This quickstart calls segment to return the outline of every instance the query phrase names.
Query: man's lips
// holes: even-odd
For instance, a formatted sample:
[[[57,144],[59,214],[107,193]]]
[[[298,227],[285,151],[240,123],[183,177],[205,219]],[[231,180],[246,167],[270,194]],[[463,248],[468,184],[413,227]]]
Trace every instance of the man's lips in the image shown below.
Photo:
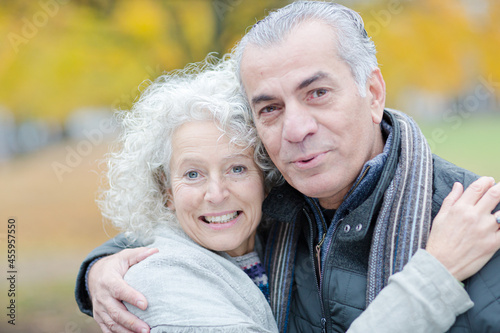
[[[296,159],[291,162],[294,166],[300,169],[307,169],[312,168],[316,166],[324,160],[328,151],[325,151],[320,153],[310,154],[304,157],[300,157]]]

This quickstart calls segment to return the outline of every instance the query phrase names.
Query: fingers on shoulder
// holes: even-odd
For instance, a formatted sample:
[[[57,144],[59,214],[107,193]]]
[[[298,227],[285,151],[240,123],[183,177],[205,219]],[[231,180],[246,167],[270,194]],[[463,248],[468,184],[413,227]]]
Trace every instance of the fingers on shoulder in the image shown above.
[[[453,185],[451,192],[449,193],[443,201],[442,205],[445,209],[446,208],[453,206],[461,196],[463,193],[463,186],[460,182],[455,182]]]
[[[464,193],[459,200],[465,204],[475,205],[484,195],[495,183],[494,179],[491,177],[481,177],[475,181],[469,186],[465,189]]]
[[[138,247],[140,248],[127,249],[123,250],[120,252],[121,258],[122,259],[126,262],[129,267],[134,265],[142,261],[151,255],[160,251],[156,248]]]
[[[500,204],[500,183],[497,184],[492,186],[491,186],[483,196],[478,203],[479,210],[480,209],[485,210],[489,213],[493,211],[494,210],[496,206]]]

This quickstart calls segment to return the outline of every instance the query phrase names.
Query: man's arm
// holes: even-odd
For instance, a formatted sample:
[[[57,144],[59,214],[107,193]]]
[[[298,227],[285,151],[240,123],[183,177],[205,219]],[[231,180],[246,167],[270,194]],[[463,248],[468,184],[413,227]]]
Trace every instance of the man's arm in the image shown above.
[[[135,246],[131,246],[123,235],[119,234],[114,238],[101,245],[90,252],[81,265],[77,277],[75,291],[75,295],[76,301],[81,311],[87,315],[92,316],[92,305],[86,284],[88,271],[91,265],[96,260],[103,257],[114,254],[128,247],[138,247],[139,245]]]
[[[151,249],[139,247],[143,244],[129,242],[124,236],[120,234],[92,251],[83,262],[78,273],[75,290],[75,297],[80,310],[87,315],[93,316],[104,332],[132,332],[148,332],[150,328],[136,317],[127,312],[120,300],[124,300],[145,309],[147,305],[147,301],[144,296],[128,286],[123,280],[123,276],[131,266],[141,261],[150,255],[157,252],[157,249]]]

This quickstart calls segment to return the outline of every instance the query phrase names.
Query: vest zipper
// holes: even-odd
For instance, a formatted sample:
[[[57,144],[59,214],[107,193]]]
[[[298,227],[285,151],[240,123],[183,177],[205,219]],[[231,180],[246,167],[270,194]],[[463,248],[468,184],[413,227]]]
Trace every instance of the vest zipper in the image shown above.
[[[323,233],[322,238],[319,243],[315,246],[315,254],[317,262],[317,271],[319,278],[320,283],[321,281],[322,272],[321,267],[321,247],[326,237],[326,233]]]
[[[326,333],[326,327],[327,319],[325,318],[325,314],[323,305],[322,288],[322,283],[324,270],[321,269],[321,248],[326,238],[326,235],[328,230],[326,222],[320,208],[316,203],[317,202],[312,201],[314,208],[315,208],[323,226],[323,233],[321,239],[315,247],[315,253],[317,260],[317,266],[318,268],[317,273],[318,275],[316,280],[319,281],[319,284],[317,283],[321,306],[322,314],[321,322],[322,332]],[[336,236],[337,230],[337,226],[341,223],[343,219],[338,220],[333,227],[332,234],[331,243]],[[310,224],[311,228],[312,229],[312,223],[309,215],[305,212]],[[329,251],[329,245],[325,254],[327,258]],[[310,243],[313,244],[313,239]],[[311,236],[313,233],[311,229]]]
[[[326,235],[326,231],[325,227],[322,237],[319,243],[315,247],[315,253],[311,255],[318,258],[316,264],[314,258],[311,258],[312,263],[313,267],[318,267],[314,270],[315,272],[316,284],[320,300],[321,314],[321,321],[322,333],[326,333],[326,321],[324,308],[323,303],[323,298],[321,293],[321,289],[320,285],[321,281],[321,270],[320,266],[321,262],[320,252],[321,248],[321,244],[324,242]],[[311,239],[310,243],[312,248],[314,242],[314,235],[312,221],[306,209],[302,209],[309,223]],[[323,224],[324,222],[322,218]],[[326,227],[326,225],[323,226]]]
[[[312,201],[313,206],[316,210],[316,212],[320,218],[322,223],[323,229],[322,237],[318,243],[315,247],[315,255],[317,262],[317,270],[319,281],[319,285],[321,286],[322,275],[321,262],[321,248],[325,240],[328,229],[322,213],[321,210],[316,203],[317,202]]]

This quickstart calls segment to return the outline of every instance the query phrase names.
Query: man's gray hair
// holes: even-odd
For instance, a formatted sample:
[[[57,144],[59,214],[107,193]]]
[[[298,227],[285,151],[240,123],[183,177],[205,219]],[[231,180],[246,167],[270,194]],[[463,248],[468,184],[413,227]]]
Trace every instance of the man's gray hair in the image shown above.
[[[363,21],[359,14],[351,9],[336,3],[319,1],[296,1],[271,13],[252,27],[235,47],[233,51],[237,65],[237,71],[239,76],[241,62],[245,48],[250,44],[261,48],[276,46],[285,39],[292,30],[304,22],[311,21],[319,21],[330,25],[336,33],[338,56],[349,66],[358,88],[359,93],[362,97],[366,96],[365,85],[373,70],[378,68],[375,45],[366,32]]]
[[[117,142],[118,148],[107,157],[108,168],[105,181],[107,188],[103,190],[98,201],[103,216],[107,218],[129,238],[146,241],[150,239],[156,225],[164,223],[179,227],[174,213],[167,208],[167,191],[171,186],[171,179],[169,169],[172,152],[172,137],[176,129],[187,122],[207,120],[213,121],[230,138],[232,143],[248,148],[253,148],[261,145],[248,110],[245,98],[241,95],[234,62],[227,56],[221,61],[209,56],[204,62],[190,65],[183,69],[160,76],[146,89],[130,111],[118,111],[117,116],[121,125],[121,134]],[[257,148],[254,154],[256,162],[264,172],[267,191],[272,186],[280,175],[268,157],[260,154]]]

